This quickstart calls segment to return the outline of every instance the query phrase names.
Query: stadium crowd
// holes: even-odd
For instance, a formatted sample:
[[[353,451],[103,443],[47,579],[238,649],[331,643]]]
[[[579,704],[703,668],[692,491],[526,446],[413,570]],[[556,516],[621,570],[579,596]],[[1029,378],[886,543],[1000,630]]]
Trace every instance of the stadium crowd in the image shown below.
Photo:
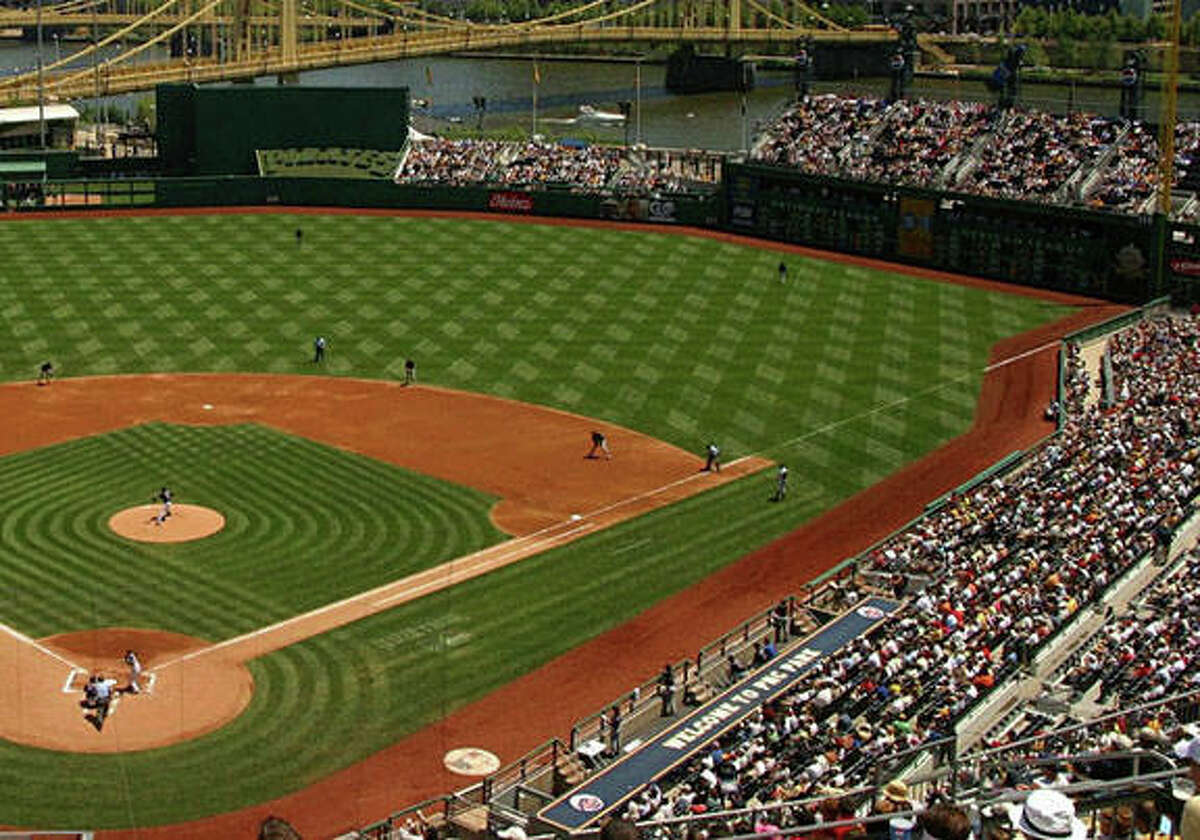
[[[758,162],[797,168],[808,173],[902,185],[940,188],[1001,198],[1083,205],[1127,213],[1142,212],[1156,187],[1158,144],[1152,128],[1138,121],[1129,122],[1087,113],[1057,115],[1034,109],[1001,110],[980,102],[902,100],[890,103],[882,99],[821,94],[798,101],[767,127],[751,155]],[[1200,123],[1184,122],[1176,131],[1176,185],[1190,187],[1189,178],[1200,178]]]
[[[637,195],[674,194],[714,187],[720,176],[720,167],[714,167],[708,156],[683,152],[647,154],[644,150],[632,150],[620,147],[544,142],[512,142],[466,139],[454,140],[431,138],[411,143],[396,176],[397,183],[448,186],[489,186],[534,189],[557,187],[579,192]]]
[[[914,526],[881,545],[868,560],[908,601],[867,635],[820,661],[783,696],[773,700],[630,802],[625,816],[637,822],[750,808],[725,830],[750,833],[844,819],[890,807],[901,811],[928,804],[908,801],[904,785],[896,781],[874,805],[846,792],[866,787],[898,754],[953,737],[955,724],[994,688],[1012,676],[1080,610],[1103,604],[1103,595],[1123,574],[1159,544],[1160,528],[1178,523],[1199,489],[1194,464],[1200,453],[1199,317],[1148,319],[1110,340],[1109,349],[1119,403],[1107,411],[1088,397],[1092,384],[1077,352],[1071,352],[1063,399],[1061,432],[1012,472],[954,497]],[[1114,676],[1121,699],[1140,701],[1200,689],[1199,554],[1193,551],[1180,571],[1150,590],[1143,603],[1158,610],[1157,620],[1136,627],[1135,653]],[[1050,739],[1035,739],[1017,758],[1057,753],[1104,758],[1032,769],[1025,759],[999,764],[998,777],[959,779],[977,787],[1030,789],[1103,776],[1107,753],[1128,750],[1137,742],[1165,753],[1187,736],[1171,704]],[[807,799],[809,804],[770,810],[767,830],[755,825],[754,809]],[[1032,734],[1030,727],[1009,729],[985,744],[994,748]],[[1130,633],[1131,622],[1116,618],[1107,623],[1101,638]],[[1033,717],[1032,735],[1046,728],[1046,722]],[[762,659],[733,669],[732,680]],[[1147,680],[1161,682],[1161,689],[1149,693]]]
[[[1034,109],[1002,110],[981,102],[914,100],[888,101],[874,97],[821,94],[804,98],[790,106],[763,131],[749,156],[754,161],[847,179],[949,190],[998,198],[1078,205],[1124,213],[1143,213],[1156,190],[1158,145],[1152,126],[1081,112],[1061,116]],[[479,185],[528,189],[561,188],[577,192],[640,196],[657,196],[711,190],[720,179],[721,167],[705,153],[567,143],[428,138],[411,142],[396,177],[397,183],[454,186]],[[1200,122],[1179,123],[1176,134],[1176,187],[1200,191]]]

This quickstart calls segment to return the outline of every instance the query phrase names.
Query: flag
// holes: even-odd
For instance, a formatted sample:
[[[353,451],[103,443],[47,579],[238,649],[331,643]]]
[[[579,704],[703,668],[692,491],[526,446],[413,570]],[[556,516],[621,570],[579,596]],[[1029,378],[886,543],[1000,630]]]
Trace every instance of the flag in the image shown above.
[[[533,80],[535,85],[540,85],[541,80],[541,76],[539,66],[536,59],[533,64]]]
[[[432,71],[431,67],[427,65],[425,69],[425,76],[427,85],[433,85],[433,78]]]

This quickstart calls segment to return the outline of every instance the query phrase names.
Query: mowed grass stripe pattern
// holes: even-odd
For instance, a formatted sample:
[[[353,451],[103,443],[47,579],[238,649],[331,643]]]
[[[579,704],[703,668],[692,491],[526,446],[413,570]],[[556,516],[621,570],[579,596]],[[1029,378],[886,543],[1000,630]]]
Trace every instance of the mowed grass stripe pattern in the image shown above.
[[[779,457],[778,442],[949,377],[977,376],[990,344],[1063,310],[1029,300],[809,259],[792,258],[788,284],[777,281],[778,254],[710,240],[659,234],[442,219],[258,215],[64,220],[0,225],[0,251],[11,255],[0,296],[0,378],[28,378],[46,356],[58,362],[64,375],[145,371],[262,371],[311,373],[313,336],[327,335],[330,351],[321,372],[376,378],[400,378],[405,357],[415,358],[424,381],[535,402],[614,421],[694,450],[716,437],[729,458],[755,451]],[[973,398],[977,381],[967,381],[953,397],[935,396],[912,421],[937,426],[945,437],[961,430],[964,402]],[[294,243],[295,228],[305,230],[302,247]]]
[[[746,540],[758,538],[776,524],[781,506],[763,504],[770,489],[767,480],[738,482],[605,531],[593,537],[294,645],[250,663],[257,691],[244,715],[210,736],[165,749],[118,756],[68,756],[73,770],[61,790],[53,771],[59,756],[0,743],[0,784],[16,792],[8,808],[16,822],[126,826],[132,813],[140,825],[196,818],[217,810],[244,806],[306,786],[335,768],[366,757],[398,737],[434,721],[608,628],[629,620],[649,603],[715,571],[729,552],[742,551]],[[826,500],[811,486],[797,486],[788,501],[797,516],[817,513]],[[130,783],[120,790],[110,787],[115,765]]]
[[[91,627],[140,625],[216,640],[244,633],[490,545],[505,538],[486,517],[494,497],[257,426],[193,427],[151,424],[0,459],[0,509],[5,510],[0,538],[0,586],[7,596],[0,605],[0,619],[34,637]],[[153,492],[165,482],[174,488],[177,501],[214,507],[226,516],[226,529],[205,540],[178,544],[145,544],[119,538],[107,528],[108,518],[121,508],[148,503]]]
[[[754,450],[792,465],[793,491],[786,505],[769,505],[770,475],[750,477],[447,592],[352,625],[253,662],[258,694],[246,715],[215,734],[146,755],[70,758],[85,791],[106,788],[114,767],[134,783],[106,798],[59,795],[60,756],[0,745],[0,782],[15,792],[0,822],[113,826],[183,820],[280,795],[344,766],[631,616],[871,484],[968,427],[991,343],[1066,313],[1037,301],[790,256],[790,281],[778,284],[778,253],[668,235],[445,220],[344,217],[227,217],[0,224],[0,246],[18,245],[22,267],[0,289],[0,377],[28,377],[47,353],[71,373],[159,370],[264,370],[311,373],[311,337],[329,335],[328,374],[396,378],[407,355],[417,359],[422,380],[536,402],[612,420],[695,450],[715,438],[729,459]],[[274,558],[313,535],[297,523],[243,523],[260,550],[194,559],[168,552],[172,574],[183,580],[218,569],[223,595],[250,586],[255,600],[243,612],[281,611],[303,601],[291,588],[328,596],[329,566],[276,568]],[[86,599],[58,598],[56,630],[115,622],[91,606],[113,599],[134,610],[113,564]],[[222,607],[189,601],[187,622],[214,639],[268,623],[239,614],[221,621]],[[236,484],[240,460],[258,463],[250,448],[226,451],[218,467]],[[152,464],[144,472],[147,494],[168,477]],[[146,625],[172,629],[157,607],[145,607]],[[159,555],[132,555],[125,570],[159,562]],[[303,494],[306,478],[284,480],[288,494]],[[64,538],[47,550],[72,552],[73,540]],[[306,230],[302,249],[294,246],[295,227]],[[49,609],[34,624],[55,622]]]

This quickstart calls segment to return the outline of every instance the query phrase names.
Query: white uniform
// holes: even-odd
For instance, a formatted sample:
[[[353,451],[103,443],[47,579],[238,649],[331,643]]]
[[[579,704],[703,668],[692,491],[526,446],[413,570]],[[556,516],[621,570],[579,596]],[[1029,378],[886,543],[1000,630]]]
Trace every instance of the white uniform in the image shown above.
[[[707,460],[703,471],[710,471],[714,469],[720,473],[720,459],[719,461],[720,449],[715,443],[710,443],[707,447]]]
[[[788,468],[784,465],[780,465],[778,469],[777,478],[777,485],[774,500],[779,501],[785,497],[787,492],[787,486]]]
[[[140,693],[139,679],[143,669],[139,659],[134,651],[130,650],[125,655],[124,660],[130,669],[129,684],[129,691],[132,693]]]

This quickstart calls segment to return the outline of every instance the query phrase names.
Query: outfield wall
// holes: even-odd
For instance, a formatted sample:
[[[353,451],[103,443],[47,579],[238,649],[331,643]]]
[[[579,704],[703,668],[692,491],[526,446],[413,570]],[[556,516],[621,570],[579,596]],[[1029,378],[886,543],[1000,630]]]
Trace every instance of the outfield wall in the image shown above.
[[[1179,305],[1200,302],[1200,224],[966,195],[814,176],[783,168],[732,163],[725,166],[725,181],[718,193],[634,197],[578,192],[562,186],[539,189],[398,185],[383,179],[304,178],[243,175],[167,178],[155,177],[94,180],[83,174],[77,182],[35,184],[34,198],[5,202],[5,191],[24,186],[0,184],[0,201],[11,209],[104,208],[135,205],[146,207],[287,206],[423,209],[680,224],[726,230],[750,236],[1135,304],[1166,294]]]
[[[305,147],[346,147],[386,150],[400,150],[407,139],[409,120],[408,88],[321,88],[274,86],[201,87],[193,84],[159,85],[156,92],[159,150],[164,172],[174,175],[249,174],[256,172],[254,150]]]
[[[783,168],[749,164],[728,164],[725,185],[728,228],[748,235],[997,279],[1002,281],[1138,304],[1160,293],[1153,284],[1158,232],[1151,217],[1138,217],[1073,208],[822,177]]]
[[[424,187],[367,179],[224,177],[161,179],[155,182],[154,205],[165,207],[246,205],[325,206],[491,212],[501,215],[530,215],[642,221],[714,227],[720,223],[720,196],[673,196],[660,199],[638,198],[630,199],[558,189],[527,191],[509,189]]]

